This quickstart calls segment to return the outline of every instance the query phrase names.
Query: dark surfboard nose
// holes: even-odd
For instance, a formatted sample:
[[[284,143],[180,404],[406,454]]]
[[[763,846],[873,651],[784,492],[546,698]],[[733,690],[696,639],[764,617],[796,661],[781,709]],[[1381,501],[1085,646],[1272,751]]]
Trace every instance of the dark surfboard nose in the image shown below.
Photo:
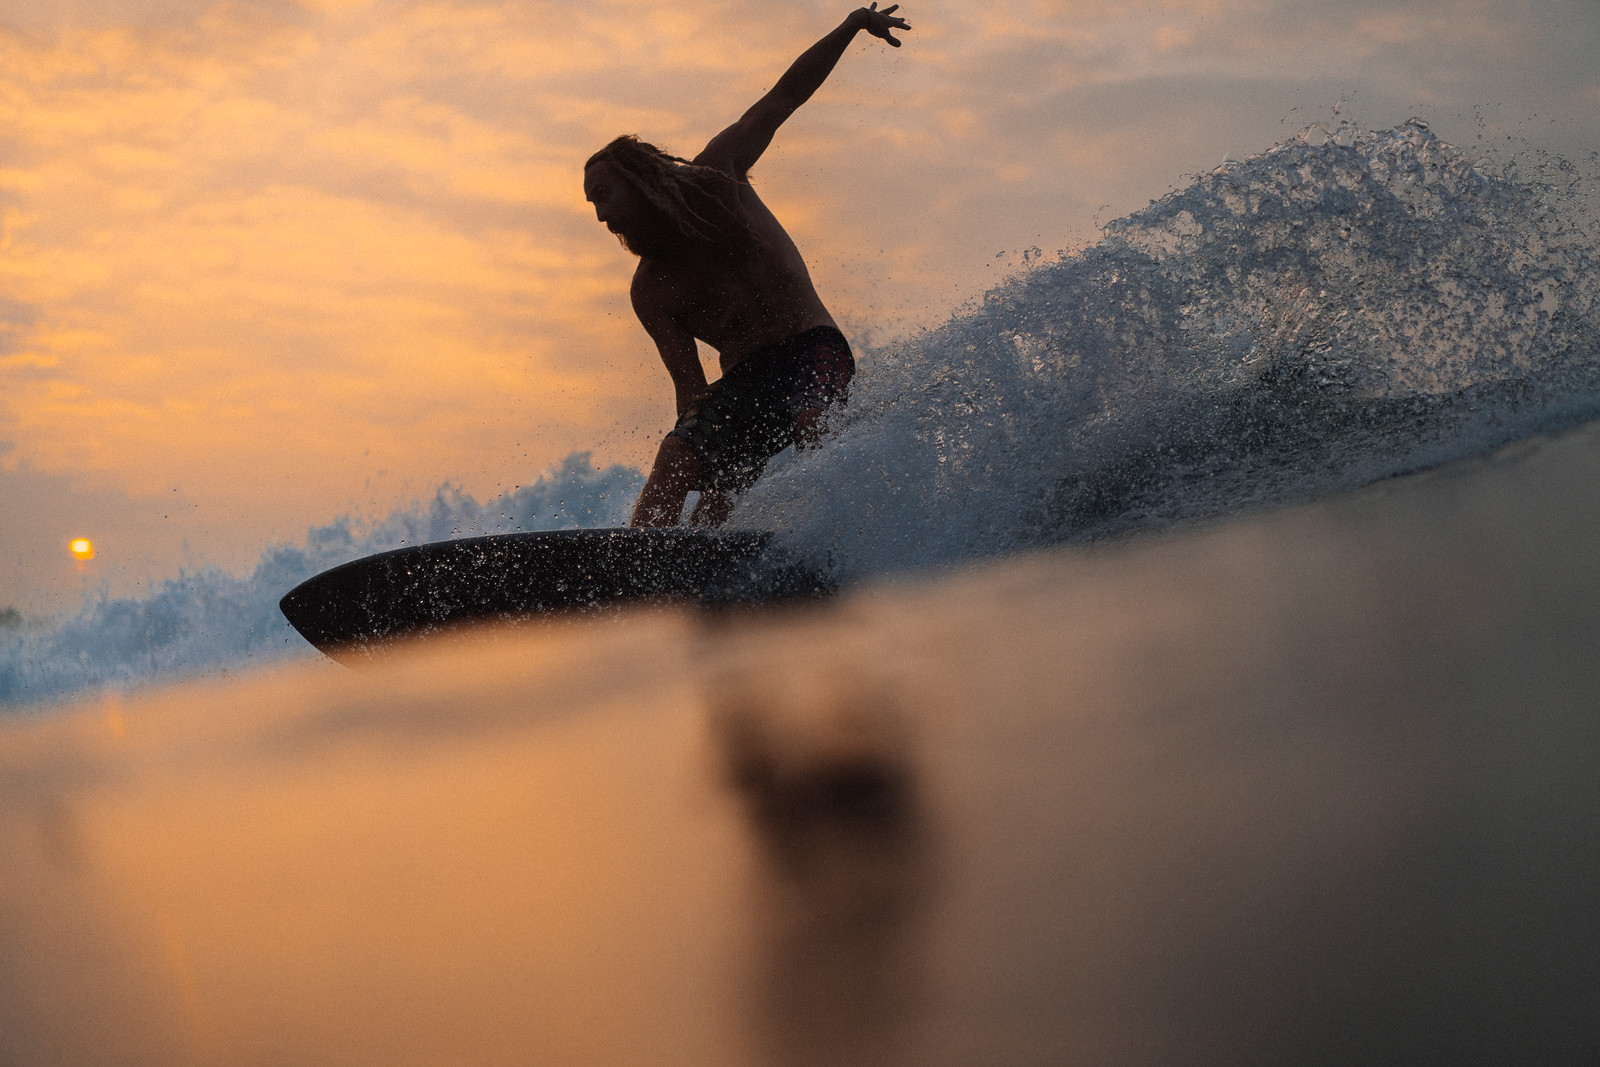
[[[639,602],[682,602],[711,607],[769,602],[831,593],[836,586],[824,570],[792,559],[775,546],[769,533],[693,530],[681,528],[577,530],[487,536],[407,547],[342,564],[300,583],[280,600],[280,610],[295,629],[319,650],[344,663],[359,662],[388,641],[493,618],[527,620],[569,613],[617,609]]]

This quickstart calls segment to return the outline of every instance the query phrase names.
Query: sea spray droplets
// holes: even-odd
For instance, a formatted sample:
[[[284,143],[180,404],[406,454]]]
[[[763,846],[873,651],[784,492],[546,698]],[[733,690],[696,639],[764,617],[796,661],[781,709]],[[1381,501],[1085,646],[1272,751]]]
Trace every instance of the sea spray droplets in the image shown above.
[[[1258,159],[1211,176],[1110,228],[1110,240],[1150,254],[1161,276],[1195,294],[1183,317],[1190,322],[1224,315],[1266,326],[1268,349],[1302,373],[1372,396],[1408,391],[1446,393],[1473,385],[1525,376],[1571,353],[1562,331],[1550,322],[1551,310],[1568,300],[1581,318],[1595,311],[1595,245],[1582,226],[1564,218],[1558,196],[1544,183],[1522,183],[1492,176],[1416,122],[1382,133],[1361,132],[1346,124],[1338,137],[1317,146],[1300,137]]]
[[[1564,159],[1512,160],[1496,175],[1413,121],[1390,131],[1310,129],[1260,156],[1228,164],[1109,227],[1101,243],[1053,264],[1036,264],[989,292],[980,308],[864,359],[849,409],[834,415],[835,437],[818,452],[784,457],[734,516],[739,525],[790,527],[792,541],[856,574],[941,564],[1034,544],[1070,541],[1324,494],[1464,455],[1595,412],[1600,403],[1600,279],[1595,232],[1584,212],[1585,179]]]

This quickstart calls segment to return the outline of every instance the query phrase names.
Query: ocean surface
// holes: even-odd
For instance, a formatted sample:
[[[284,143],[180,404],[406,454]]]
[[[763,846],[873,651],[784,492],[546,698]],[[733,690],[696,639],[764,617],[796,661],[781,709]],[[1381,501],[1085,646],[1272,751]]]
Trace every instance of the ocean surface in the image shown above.
[[[1107,228],[1098,244],[1068,255],[1027,255],[1020,271],[939,327],[863,354],[851,405],[833,415],[825,448],[779,456],[734,513],[731,526],[778,530],[795,551],[826,562],[847,582],[936,571],[1035,547],[1088,544],[1322,498],[1383,479],[1479,455],[1516,440],[1578,424],[1600,414],[1600,246],[1592,159],[1581,165],[1526,150],[1492,157],[1456,148],[1415,120],[1392,130],[1312,126],[1262,155],[1228,164]],[[622,467],[599,469],[578,453],[531,485],[484,503],[446,486],[430,501],[374,522],[340,519],[308,531],[302,543],[267,546],[251,574],[204,570],[176,575],[137,597],[89,596],[78,611],[48,618],[0,617],[0,708],[14,709],[316,655],[281,619],[276,600],[305,577],[346,560],[409,543],[499,531],[622,525],[643,475]]]

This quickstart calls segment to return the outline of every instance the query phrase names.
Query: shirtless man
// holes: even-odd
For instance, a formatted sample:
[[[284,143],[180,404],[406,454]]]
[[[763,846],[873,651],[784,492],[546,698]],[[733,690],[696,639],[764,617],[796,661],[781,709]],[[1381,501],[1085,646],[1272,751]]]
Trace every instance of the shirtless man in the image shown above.
[[[677,424],[663,441],[632,515],[633,526],[676,525],[690,490],[702,493],[689,521],[694,525],[721,525],[732,509],[734,496],[756,480],[769,458],[790,444],[814,444],[823,408],[843,400],[855,365],[847,342],[818,296],[798,248],[749,184],[748,172],[767,148],[779,126],[820,87],[857,33],[864,31],[899,47],[890,30],[911,28],[890,6],[879,12],[876,3],[850,13],[842,24],[802,54],[764,97],[688,162],[629,136],[619,137],[587,160],[583,187],[600,220],[640,259],[631,286],[632,307],[659,351],[676,391]],[[723,377],[708,387],[695,340],[703,340],[718,352]]]

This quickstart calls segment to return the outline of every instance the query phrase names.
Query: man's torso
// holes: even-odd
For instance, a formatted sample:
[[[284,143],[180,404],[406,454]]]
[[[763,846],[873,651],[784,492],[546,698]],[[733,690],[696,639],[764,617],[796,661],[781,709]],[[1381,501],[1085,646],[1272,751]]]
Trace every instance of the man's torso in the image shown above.
[[[749,354],[799,334],[815,326],[836,325],[817,294],[803,260],[794,243],[748,184],[739,184],[737,208],[760,243],[744,237],[715,248],[697,248],[680,259],[642,259],[635,275],[635,290],[642,298],[718,351],[724,373]]]

